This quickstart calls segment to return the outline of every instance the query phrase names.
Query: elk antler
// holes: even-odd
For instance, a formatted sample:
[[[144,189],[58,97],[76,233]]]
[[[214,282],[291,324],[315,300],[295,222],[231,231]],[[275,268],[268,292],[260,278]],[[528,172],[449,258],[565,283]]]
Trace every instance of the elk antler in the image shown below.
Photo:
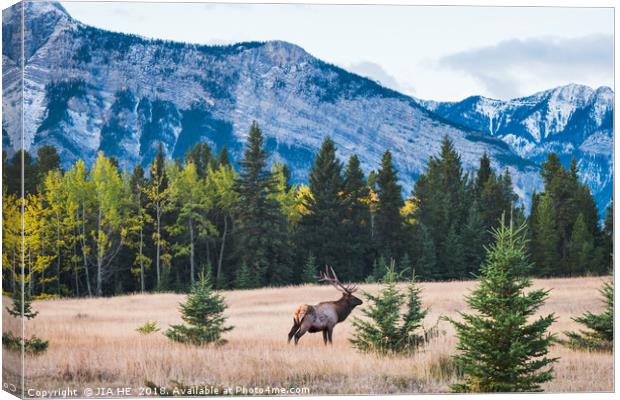
[[[328,282],[333,285],[337,289],[345,293],[350,294],[357,290],[357,285],[343,285],[339,280],[335,272],[331,266],[326,265],[325,272],[320,272],[318,278],[319,282]]]

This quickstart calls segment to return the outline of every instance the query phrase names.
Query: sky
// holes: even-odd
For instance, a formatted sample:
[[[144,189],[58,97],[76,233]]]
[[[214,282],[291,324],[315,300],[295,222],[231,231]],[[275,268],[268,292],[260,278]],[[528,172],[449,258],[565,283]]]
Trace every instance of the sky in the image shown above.
[[[267,5],[191,3],[61,2],[73,17],[87,24],[110,30],[137,34],[147,37],[203,44],[225,44],[247,41],[283,40],[299,45],[315,57],[378,81],[383,85],[421,99],[456,101],[472,95],[501,99],[515,98],[569,83],[578,83],[594,87],[614,85],[613,74],[613,8],[510,7],[319,5]]]

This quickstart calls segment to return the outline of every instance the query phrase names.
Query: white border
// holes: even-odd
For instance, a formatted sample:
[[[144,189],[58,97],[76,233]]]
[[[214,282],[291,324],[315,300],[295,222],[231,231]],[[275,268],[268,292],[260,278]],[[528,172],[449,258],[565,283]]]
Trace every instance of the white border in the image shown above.
[[[208,1],[158,0],[131,0],[130,2],[187,3],[242,3],[265,4],[311,4],[332,5],[336,4],[351,5],[355,4],[362,5],[417,5],[440,6],[476,6],[523,7],[582,7],[586,8],[599,7],[614,8],[615,16],[616,1],[610,0],[510,0],[448,0],[444,1],[430,0],[314,0],[307,1],[299,0],[274,1],[264,0],[252,0],[238,1],[230,0]],[[588,399],[609,399],[612,395],[608,393],[562,393],[552,394],[543,393],[539,394],[486,394],[482,395],[429,394],[403,395],[392,395],[392,397],[403,399],[447,399],[476,398],[480,395],[485,399],[494,400],[540,398],[557,400],[571,399],[582,400],[586,395]],[[617,131],[619,115],[614,113],[614,160],[620,149],[620,142],[615,140],[615,135]],[[614,94],[616,93],[615,84],[615,78],[618,66],[618,42],[614,40]],[[306,396],[302,397],[288,397],[291,398],[332,400],[344,398],[346,396]],[[620,374],[617,367],[618,352],[614,352],[614,393]],[[0,0],[1,9],[4,9],[19,2],[15,0]],[[0,390],[0,399],[15,399],[11,395],[4,391]],[[104,2],[101,0],[61,0],[65,2]],[[614,254],[618,254],[618,239],[614,233]],[[614,226],[619,226],[620,220],[616,211],[614,217]],[[614,198],[618,198],[619,190],[614,180]],[[619,20],[614,17],[614,32],[618,31]],[[614,177],[618,177],[618,164],[614,162]],[[619,319],[615,318],[615,331],[618,332]],[[363,398],[382,398],[385,396],[376,396],[370,395]],[[614,270],[617,271],[617,260],[614,256]],[[617,348],[618,334],[616,333],[614,348]],[[109,2],[126,2],[121,0],[103,0]],[[262,397],[261,398],[276,399],[279,397]],[[0,78],[0,94],[2,91],[2,83]],[[0,115],[1,117],[2,106],[0,101]],[[0,373],[0,386],[2,383],[2,378]],[[617,289],[615,303],[617,305]]]

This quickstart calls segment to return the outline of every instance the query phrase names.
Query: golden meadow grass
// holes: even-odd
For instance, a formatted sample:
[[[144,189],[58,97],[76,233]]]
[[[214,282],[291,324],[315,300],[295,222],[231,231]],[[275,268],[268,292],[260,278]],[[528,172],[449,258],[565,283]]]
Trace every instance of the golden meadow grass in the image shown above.
[[[302,286],[223,292],[229,306],[226,314],[235,329],[227,334],[228,344],[220,347],[193,347],[171,342],[159,332],[141,336],[136,329],[148,321],[156,321],[163,331],[171,324],[180,322],[178,306],[185,296],[170,293],[120,296],[109,298],[48,300],[34,302],[34,308],[40,312],[38,317],[27,323],[26,332],[49,340],[49,350],[43,355],[26,357],[26,388],[51,389],[67,386],[81,390],[87,387],[143,387],[146,379],[162,386],[177,381],[187,385],[202,384],[229,387],[308,387],[312,394],[356,394],[431,392],[447,392],[455,377],[450,357],[454,352],[456,341],[452,327],[445,320],[438,323],[444,333],[415,355],[406,357],[383,357],[357,353],[346,340],[351,334],[351,318],[335,327],[333,347],[324,347],[321,334],[305,334],[298,347],[285,343],[295,305],[337,299],[338,293],[330,286],[306,285]],[[613,391],[613,357],[611,353],[574,351],[555,344],[550,355],[561,357],[555,368],[555,380],[544,385],[545,390],[554,392]],[[534,280],[534,288],[553,289],[541,313],[555,312],[559,320],[551,327],[557,333],[580,328],[570,318],[588,310],[597,312],[603,309],[598,290],[604,278],[598,277]],[[474,281],[421,283],[423,303],[431,308],[424,325],[430,326],[436,323],[440,315],[454,316],[465,307],[463,296],[476,285]],[[15,362],[16,355],[4,351],[4,364]],[[377,292],[379,285],[361,285],[360,290]],[[4,327],[12,323],[4,310]],[[359,307],[351,316],[361,315]]]

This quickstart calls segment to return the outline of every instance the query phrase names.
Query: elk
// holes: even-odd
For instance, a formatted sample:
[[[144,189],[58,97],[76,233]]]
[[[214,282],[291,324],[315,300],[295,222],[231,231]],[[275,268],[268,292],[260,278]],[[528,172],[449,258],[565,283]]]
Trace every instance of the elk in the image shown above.
[[[311,333],[322,332],[325,346],[328,342],[332,345],[332,337],[334,326],[339,323],[345,320],[355,307],[364,303],[352,294],[358,289],[355,285],[344,285],[339,281],[333,268],[326,266],[325,272],[320,272],[318,279],[319,282],[328,282],[343,294],[341,298],[335,301],[322,302],[315,305],[304,304],[297,307],[293,319],[293,325],[288,335],[288,343],[294,337],[296,346],[300,338],[307,332]]]

